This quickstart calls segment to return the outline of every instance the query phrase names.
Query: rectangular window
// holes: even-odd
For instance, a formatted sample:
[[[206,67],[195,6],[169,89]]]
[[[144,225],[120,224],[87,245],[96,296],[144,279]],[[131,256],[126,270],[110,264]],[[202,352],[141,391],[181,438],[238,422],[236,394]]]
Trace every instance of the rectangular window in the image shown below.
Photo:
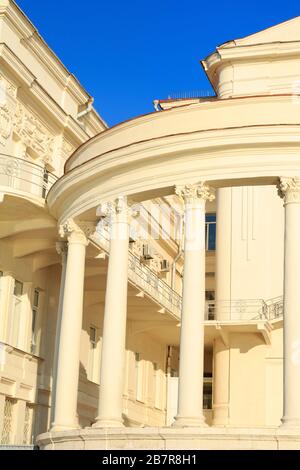
[[[13,297],[12,302],[12,306],[9,317],[9,341],[12,346],[17,347],[19,346],[20,325],[21,317],[22,298],[23,292],[23,284],[20,280],[15,280],[14,285]]]
[[[27,403],[26,405],[25,412],[24,424],[23,437],[23,444],[25,445],[29,445],[33,443],[33,436],[34,416],[34,408],[32,404]]]
[[[205,235],[206,247],[206,251],[214,251],[216,248],[216,214],[206,214],[205,219]]]
[[[212,378],[204,378],[203,391],[203,409],[212,409]]]
[[[158,364],[157,363],[153,363],[154,379],[154,404],[155,408],[162,409],[162,398],[161,394],[162,390],[161,381],[161,372]]]
[[[97,343],[98,333],[98,329],[94,326],[90,326],[89,333],[89,346],[88,369],[88,379],[93,382],[99,382],[99,367]]]
[[[23,283],[21,281],[15,280],[14,291],[14,296],[18,297],[22,296],[23,292]]]
[[[4,405],[3,424],[1,438],[1,444],[5,445],[10,444],[12,444],[12,440],[13,420],[13,414],[15,401],[12,399],[6,396]]]
[[[206,320],[215,320],[215,292],[213,291],[205,291],[206,307],[206,316],[205,314]]]
[[[136,396],[136,400],[141,401],[143,401],[143,386],[142,379],[143,381],[142,371],[142,367],[140,353],[135,353],[135,372]]]
[[[32,354],[36,354],[37,346],[37,321],[39,309],[40,293],[39,289],[35,289],[34,292],[32,308],[32,312],[31,333],[31,352]]]
[[[43,176],[43,181],[42,194],[42,198],[44,198],[45,199],[47,194],[49,182],[49,171],[46,169],[44,169]]]

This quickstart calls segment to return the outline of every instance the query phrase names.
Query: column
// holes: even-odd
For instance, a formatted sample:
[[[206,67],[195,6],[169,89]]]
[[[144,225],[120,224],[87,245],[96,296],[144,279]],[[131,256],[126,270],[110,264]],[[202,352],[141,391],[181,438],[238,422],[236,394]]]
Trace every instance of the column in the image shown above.
[[[279,193],[284,199],[285,215],[284,279],[284,346],[283,359],[284,379],[282,428],[300,428],[300,317],[300,208],[300,177],[293,178],[280,178]]]
[[[58,307],[57,313],[55,341],[53,362],[52,381],[51,406],[51,417],[50,422],[54,422],[55,398],[56,386],[58,359],[59,344],[62,319],[62,311],[64,295],[65,280],[66,274],[67,259],[68,245],[66,241],[61,241],[56,243],[56,252],[60,255],[61,259],[61,270],[60,289]]]
[[[87,243],[86,234],[70,219],[61,229],[61,235],[67,237],[68,243],[68,252],[66,268],[63,300],[59,344],[56,384],[55,397],[54,421],[52,425],[51,431],[59,431],[78,427],[76,415],[77,411],[77,404],[80,350],[80,340],[82,325],[84,284],[85,256]]]
[[[178,412],[174,425],[182,427],[189,426],[206,426],[203,414],[203,378],[204,344],[205,293],[205,204],[207,200],[213,200],[214,196],[210,188],[202,182],[197,184],[176,187],[176,194],[184,198],[185,209],[184,267],[182,308],[181,321],[179,387]]]
[[[123,391],[125,360],[126,323],[127,307],[128,256],[129,240],[129,210],[127,206],[125,198],[121,197],[108,206],[108,212],[110,216],[110,248],[107,277],[104,317],[102,346],[100,380],[100,391],[98,413],[94,427],[118,427],[123,426],[122,409],[123,411]]]

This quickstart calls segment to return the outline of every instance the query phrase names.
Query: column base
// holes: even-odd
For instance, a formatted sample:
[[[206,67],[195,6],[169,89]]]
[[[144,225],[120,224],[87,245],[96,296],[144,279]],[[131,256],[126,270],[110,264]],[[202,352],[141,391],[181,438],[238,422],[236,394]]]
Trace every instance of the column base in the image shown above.
[[[213,410],[213,421],[212,419],[213,426],[225,426],[229,424],[229,405],[227,404],[221,405],[214,405]]]
[[[96,418],[96,422],[91,426],[94,428],[117,428],[124,427],[123,419],[121,418],[114,418],[102,417],[98,417],[100,418]]]
[[[79,427],[78,423],[74,423],[74,425],[68,425],[52,423],[50,430],[50,432],[58,432],[71,430],[75,430],[80,429],[80,425]]]
[[[279,427],[279,431],[280,430],[286,431],[285,430],[297,431],[295,430],[300,431],[300,418],[292,418],[284,417],[281,419],[282,423]]]
[[[179,428],[188,427],[208,427],[208,425],[206,424],[204,416],[196,417],[189,417],[177,416],[176,415],[175,420],[172,424],[172,427],[181,427]]]

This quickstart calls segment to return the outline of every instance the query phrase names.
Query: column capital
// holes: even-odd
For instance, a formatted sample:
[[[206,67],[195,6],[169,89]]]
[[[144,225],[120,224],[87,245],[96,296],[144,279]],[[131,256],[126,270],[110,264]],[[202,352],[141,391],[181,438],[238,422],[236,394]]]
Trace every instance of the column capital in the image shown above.
[[[118,221],[126,222],[130,223],[130,218],[138,215],[138,210],[133,206],[128,205],[127,196],[121,196],[114,199],[115,200],[108,201],[99,205],[97,209],[97,215],[104,219],[107,218],[112,223]]]
[[[215,189],[206,184],[206,182],[202,181],[197,183],[192,184],[178,185],[175,186],[175,193],[180,197],[184,199],[185,203],[190,203],[198,199],[205,201],[203,202],[209,201],[213,201],[215,197]]]
[[[94,232],[96,227],[95,224],[88,222],[76,222],[72,219],[68,219],[68,220],[59,226],[59,235],[63,238],[67,238],[69,243],[81,243],[87,245],[88,243],[88,237]]]
[[[279,196],[284,199],[285,204],[292,203],[300,203],[300,177],[281,177],[277,186]]]

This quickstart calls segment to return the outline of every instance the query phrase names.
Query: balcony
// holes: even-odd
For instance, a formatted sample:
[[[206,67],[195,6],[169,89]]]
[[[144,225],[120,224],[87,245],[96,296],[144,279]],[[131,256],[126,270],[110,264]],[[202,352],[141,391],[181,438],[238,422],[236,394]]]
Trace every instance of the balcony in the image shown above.
[[[205,301],[205,321],[216,321],[218,318],[225,322],[236,322],[269,321],[282,319],[283,313],[283,297],[275,297],[277,298],[267,300],[259,299],[242,299],[238,300],[210,301]],[[146,265],[140,262],[139,258],[129,251],[129,255],[128,278],[131,283],[146,293],[150,297],[178,319],[180,319],[181,313],[182,299],[181,295],[174,291],[168,284],[158,277],[154,271]],[[102,227],[90,238],[108,254],[109,252],[109,234],[107,229]]]
[[[181,310],[181,304],[182,300],[180,295],[171,288],[170,286],[157,276],[155,272],[151,270],[148,266],[140,262],[139,258],[129,251],[128,272],[128,276],[129,282],[143,291],[152,299],[168,311],[171,315],[175,316],[177,320],[180,318]],[[107,253],[109,253],[109,235],[107,230],[103,229],[98,231],[90,238]]]
[[[223,322],[232,321],[232,322],[239,321],[251,321],[262,320],[269,321],[282,319],[283,315],[283,297],[277,297],[269,300],[257,299],[224,300],[218,301],[206,301],[205,321],[210,321],[219,320]]]
[[[7,188],[10,193],[14,192],[29,195],[41,199],[45,199],[52,185],[56,182],[58,178],[43,167],[29,161],[11,156],[10,155],[0,154],[0,188]]]

